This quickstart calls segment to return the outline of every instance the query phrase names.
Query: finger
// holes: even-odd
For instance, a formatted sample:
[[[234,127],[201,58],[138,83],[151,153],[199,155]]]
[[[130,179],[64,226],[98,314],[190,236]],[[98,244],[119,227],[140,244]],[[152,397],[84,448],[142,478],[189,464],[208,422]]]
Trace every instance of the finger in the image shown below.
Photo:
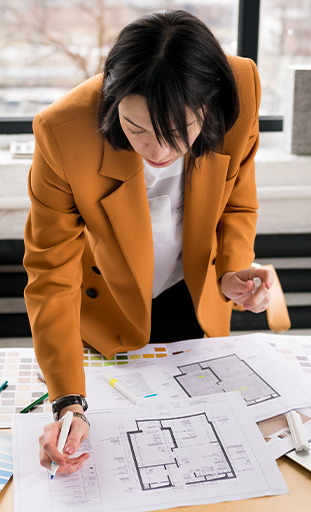
[[[65,458],[57,449],[57,445],[58,439],[62,425],[62,422],[54,422],[56,423],[51,423],[45,426],[43,435],[39,437],[40,453],[40,463],[46,467],[50,464],[52,460],[60,466],[64,466],[66,463]]]
[[[258,313],[262,312],[266,310],[269,304],[271,298],[271,294],[270,293],[266,288],[264,284],[262,284],[256,293],[247,302],[243,304],[243,308],[250,311],[254,313]]]
[[[68,463],[65,458],[65,454],[58,451],[57,446],[58,439],[62,425],[61,421],[53,423],[51,423],[45,426],[43,435],[39,437],[40,451],[40,462],[42,466],[49,468],[53,460],[59,467],[65,467]],[[70,432],[66,442],[65,449],[67,448],[67,454],[69,455],[74,453],[88,436],[89,432],[89,429],[86,423],[80,418],[73,418]]]
[[[267,288],[270,289],[273,284],[274,278],[274,274],[272,270],[262,267],[258,267],[260,268],[250,268],[239,271],[236,274],[241,280],[245,282],[249,280],[252,281],[255,277],[259,277],[263,283],[265,283]]]
[[[233,280],[233,285],[231,290],[230,291],[235,302],[242,304],[244,302],[250,299],[255,285],[253,281],[251,280],[244,281],[242,280],[237,276],[236,275],[236,279]]]
[[[74,417],[72,421],[70,430],[64,449],[64,453],[70,455],[74,454],[88,436],[89,434],[89,428],[85,421],[80,418]]]
[[[266,288],[269,289],[272,287],[274,280],[274,273],[272,270],[265,268],[257,268],[259,269],[254,269],[256,272],[256,276],[254,277],[258,277],[261,279],[262,283],[264,283]]]
[[[75,458],[66,458],[67,464],[66,462],[66,466],[60,467],[58,468],[57,473],[58,474],[71,474],[82,468],[82,467],[85,462],[85,461],[89,459],[90,455],[89,453],[85,453]]]

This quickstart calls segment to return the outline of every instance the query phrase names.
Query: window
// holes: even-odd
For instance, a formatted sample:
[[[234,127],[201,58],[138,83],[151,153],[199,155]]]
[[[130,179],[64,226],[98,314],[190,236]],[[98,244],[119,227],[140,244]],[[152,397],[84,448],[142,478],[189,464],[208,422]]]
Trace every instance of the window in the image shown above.
[[[179,1],[151,0],[147,1],[139,0],[2,0],[0,6],[0,116],[32,116],[73,87],[93,75],[101,71],[110,44],[123,26],[147,12],[164,9],[184,9],[199,17],[209,26],[220,42],[227,53],[235,54],[237,45],[238,0],[193,0]]]
[[[311,64],[311,0],[223,0],[128,0],[0,0],[0,134],[12,129],[16,133],[30,132],[32,116],[72,87],[100,70],[110,43],[123,26],[148,11],[164,9],[185,9],[202,19],[212,30],[227,53],[248,56],[257,61],[262,82],[262,96],[260,124],[260,130],[282,131],[282,118],[285,108],[286,67],[291,64]],[[3,122],[3,117],[9,118],[7,122]],[[17,120],[23,115],[22,121]]]
[[[285,110],[286,76],[288,66],[292,64],[311,64],[311,0],[260,0],[260,9],[259,40],[258,65],[262,87],[261,115],[283,115]]]

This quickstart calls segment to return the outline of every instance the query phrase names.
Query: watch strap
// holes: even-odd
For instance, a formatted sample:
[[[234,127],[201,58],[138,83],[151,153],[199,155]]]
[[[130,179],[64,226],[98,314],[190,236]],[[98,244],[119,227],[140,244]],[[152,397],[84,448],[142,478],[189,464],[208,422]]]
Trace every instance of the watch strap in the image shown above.
[[[90,429],[90,423],[85,415],[81,413],[77,412],[73,412],[73,416],[76,417],[78,417],[82,419],[88,426]]]
[[[52,403],[52,410],[55,422],[59,420],[59,413],[62,409],[71,405],[73,405],[77,404],[82,406],[84,412],[85,411],[86,411],[88,407],[87,403],[85,398],[80,395],[76,395],[72,394],[74,395],[67,395],[58,399],[54,400]]]

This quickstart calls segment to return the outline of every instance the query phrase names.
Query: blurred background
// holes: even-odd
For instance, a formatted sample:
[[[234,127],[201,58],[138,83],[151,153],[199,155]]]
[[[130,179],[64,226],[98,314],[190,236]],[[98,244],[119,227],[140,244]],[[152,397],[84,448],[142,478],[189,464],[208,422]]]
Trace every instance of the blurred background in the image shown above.
[[[149,11],[165,9],[184,9],[197,16],[208,25],[220,42],[225,52],[229,54],[238,54],[238,22],[239,0],[148,0],[0,0],[0,116],[32,116],[74,86],[101,71],[109,46],[123,26]],[[311,0],[260,0],[260,11],[258,47],[258,63],[263,89],[261,109],[261,115],[283,115],[285,108],[285,82],[287,64],[311,63]],[[250,6],[253,0],[248,0]]]

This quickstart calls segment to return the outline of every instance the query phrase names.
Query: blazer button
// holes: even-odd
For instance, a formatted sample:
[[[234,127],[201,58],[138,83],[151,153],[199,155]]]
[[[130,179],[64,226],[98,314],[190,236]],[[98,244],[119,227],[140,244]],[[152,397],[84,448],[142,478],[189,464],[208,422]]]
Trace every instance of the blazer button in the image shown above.
[[[88,296],[89,297],[93,299],[97,297],[97,292],[95,290],[91,289],[87,289],[86,292],[86,293]]]
[[[99,275],[101,275],[101,271],[97,268],[99,267],[93,266],[92,267],[93,272]]]

